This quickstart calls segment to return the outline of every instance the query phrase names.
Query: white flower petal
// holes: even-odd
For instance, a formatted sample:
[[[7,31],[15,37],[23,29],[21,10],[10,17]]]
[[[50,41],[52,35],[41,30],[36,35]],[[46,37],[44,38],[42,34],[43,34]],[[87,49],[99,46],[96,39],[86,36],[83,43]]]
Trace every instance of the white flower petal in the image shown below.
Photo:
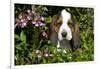
[[[46,57],[50,56],[46,53],[45,55],[44,53],[45,57]]]
[[[63,53],[67,53],[66,50],[63,50]]]
[[[40,51],[41,50],[36,50],[36,53],[37,55]]]
[[[40,25],[37,23],[34,25],[37,27]]]

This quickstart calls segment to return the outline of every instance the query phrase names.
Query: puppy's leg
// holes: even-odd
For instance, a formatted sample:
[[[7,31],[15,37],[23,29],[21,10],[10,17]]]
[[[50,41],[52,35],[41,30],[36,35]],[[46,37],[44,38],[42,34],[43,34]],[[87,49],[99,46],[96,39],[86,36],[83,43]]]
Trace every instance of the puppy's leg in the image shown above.
[[[60,45],[59,41],[58,40],[57,47],[57,52],[61,52]]]
[[[60,48],[60,44],[58,40],[57,47],[58,48]]]

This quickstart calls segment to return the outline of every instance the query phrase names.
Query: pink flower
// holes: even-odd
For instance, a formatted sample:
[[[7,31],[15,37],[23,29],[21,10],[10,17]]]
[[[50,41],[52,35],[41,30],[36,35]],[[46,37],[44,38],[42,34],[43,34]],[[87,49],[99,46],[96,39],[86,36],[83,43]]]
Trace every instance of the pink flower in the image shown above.
[[[21,26],[21,28],[24,28],[27,24],[26,23],[22,23]]]
[[[45,31],[43,33],[42,31],[42,36],[46,37],[47,39],[47,35]]]
[[[26,19],[16,19],[15,29],[17,27],[19,27],[24,28],[27,24],[28,20]]]
[[[27,18],[29,20],[33,19],[32,18],[32,16],[28,15]]]
[[[44,56],[47,57],[49,56],[48,53],[45,53]]]
[[[35,20],[34,22],[33,20],[32,24],[36,24]]]
[[[40,16],[39,19],[40,21],[44,21],[44,17],[42,16]]]
[[[34,15],[33,14],[31,10],[27,10],[28,15],[30,16]]]
[[[46,25],[42,22],[38,21],[39,26],[44,26]]]
[[[28,20],[26,19],[22,19],[20,20],[21,22],[21,28],[24,28],[27,24]]]
[[[38,27],[41,26],[45,26],[44,19],[45,18],[41,16],[37,16],[36,18],[35,16],[35,20],[31,23],[34,25]]]
[[[34,21],[31,23],[37,27],[41,26],[45,26],[45,24],[39,21]]]

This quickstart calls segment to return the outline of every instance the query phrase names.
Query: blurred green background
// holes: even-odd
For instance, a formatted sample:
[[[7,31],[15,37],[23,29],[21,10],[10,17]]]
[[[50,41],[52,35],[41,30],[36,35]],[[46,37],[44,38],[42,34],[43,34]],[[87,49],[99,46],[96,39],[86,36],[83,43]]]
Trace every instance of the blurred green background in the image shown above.
[[[94,59],[94,10],[93,8],[89,8],[73,7],[54,6],[37,5],[19,4],[15,4],[15,31],[14,29],[15,33],[14,32],[15,48],[15,65],[21,65],[36,64],[40,64],[57,63],[74,62],[91,61],[95,60]],[[51,22],[52,24],[52,17],[62,10],[63,9],[65,9],[72,14],[74,18],[79,26],[80,30],[81,42],[81,48],[73,52],[71,50],[65,49],[61,49],[61,51],[57,51],[57,47],[52,44],[51,43],[49,39],[48,41],[45,34],[45,36],[41,36],[41,31],[48,31],[48,26]],[[36,21],[37,20],[38,22],[43,22],[40,24],[46,24],[42,26],[40,26],[34,25],[31,23]],[[38,17],[40,16],[43,17],[43,20],[41,17],[41,20],[39,21]],[[66,52],[63,51],[65,50]]]

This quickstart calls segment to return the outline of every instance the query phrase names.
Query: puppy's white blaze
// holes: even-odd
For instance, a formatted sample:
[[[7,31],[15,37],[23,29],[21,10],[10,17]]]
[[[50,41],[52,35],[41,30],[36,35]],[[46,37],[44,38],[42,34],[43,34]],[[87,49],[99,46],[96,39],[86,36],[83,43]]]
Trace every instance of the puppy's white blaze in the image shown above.
[[[68,21],[71,17],[70,12],[69,14],[66,10],[62,10],[61,14],[63,21],[62,25],[60,27],[58,34],[58,38],[59,40],[63,40],[63,38],[61,34],[62,32],[66,32],[67,34],[66,38],[67,40],[71,40],[72,39],[72,35],[71,30],[67,23],[68,23]]]
[[[63,19],[63,23],[66,23],[71,17],[70,13],[69,13],[64,9],[63,11],[62,9],[61,15]]]

